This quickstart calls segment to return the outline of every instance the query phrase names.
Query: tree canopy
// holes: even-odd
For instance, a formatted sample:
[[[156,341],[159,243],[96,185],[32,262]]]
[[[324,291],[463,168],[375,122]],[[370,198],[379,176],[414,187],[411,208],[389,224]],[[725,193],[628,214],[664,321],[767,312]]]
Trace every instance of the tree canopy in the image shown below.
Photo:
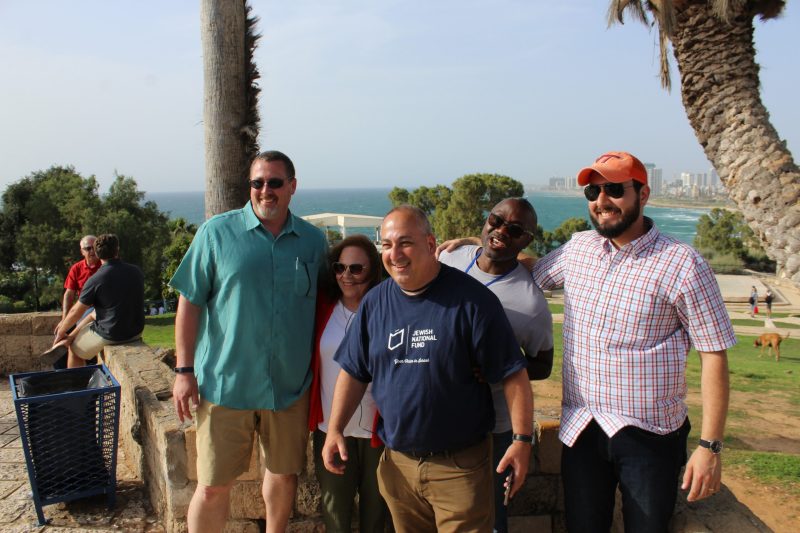
[[[168,223],[167,215],[159,211],[155,202],[146,202],[134,179],[118,174],[106,195],[98,194],[98,183],[94,176],[83,177],[70,166],[54,166],[47,170],[35,172],[8,186],[3,195],[3,204],[0,217],[0,284],[6,305],[11,301],[20,302],[14,309],[48,309],[58,305],[63,289],[63,281],[71,265],[80,259],[79,242],[83,235],[113,233],[120,238],[120,254],[123,260],[140,266],[145,274],[146,298],[161,298],[166,261],[164,250],[173,246],[187,248],[186,234],[180,233],[177,245]]]
[[[422,186],[412,191],[396,187],[388,194],[393,206],[408,204],[421,208],[428,216],[436,236],[440,241],[467,235],[476,235],[480,233],[486,213],[503,198],[523,196],[524,190],[522,183],[510,177],[496,174],[467,174],[453,182],[452,189],[440,184],[431,188]]]

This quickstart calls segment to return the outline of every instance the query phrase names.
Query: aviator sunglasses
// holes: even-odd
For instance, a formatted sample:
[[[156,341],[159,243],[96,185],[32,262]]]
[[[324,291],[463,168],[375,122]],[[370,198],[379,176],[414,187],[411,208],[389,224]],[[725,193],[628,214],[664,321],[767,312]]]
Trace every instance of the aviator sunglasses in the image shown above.
[[[606,183],[601,185],[593,184],[587,185],[584,189],[584,194],[588,201],[595,201],[599,196],[601,188],[602,188],[606,195],[615,199],[619,199],[623,197],[625,193],[625,189],[630,188],[620,183]],[[634,185],[630,185],[631,188]]]
[[[514,223],[510,223],[506,221],[501,217],[493,213],[490,213],[487,219],[489,226],[495,229],[498,229],[505,226],[508,234],[511,238],[515,239],[521,237],[524,233],[534,238],[534,233],[524,229],[521,225]]]
[[[332,265],[333,270],[337,275],[341,275],[345,272],[349,270],[350,273],[355,276],[360,275],[364,270],[364,265],[357,263],[349,264],[349,265],[339,262],[334,262]]]
[[[268,188],[273,190],[282,188],[287,181],[291,178],[285,180],[280,178],[272,178],[265,180],[260,178],[249,181],[251,188],[258,190],[262,189],[266,183],[266,185]]]

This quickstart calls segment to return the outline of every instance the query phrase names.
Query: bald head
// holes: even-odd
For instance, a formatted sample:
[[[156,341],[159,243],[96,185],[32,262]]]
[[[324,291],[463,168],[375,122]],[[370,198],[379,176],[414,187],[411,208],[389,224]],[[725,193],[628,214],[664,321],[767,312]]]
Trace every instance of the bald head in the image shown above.
[[[439,264],[435,256],[436,242],[431,230],[430,224],[424,212],[413,206],[403,205],[393,209],[385,216],[381,228],[381,247],[383,263],[388,273],[403,290],[414,291],[426,285],[435,278],[439,270]]]

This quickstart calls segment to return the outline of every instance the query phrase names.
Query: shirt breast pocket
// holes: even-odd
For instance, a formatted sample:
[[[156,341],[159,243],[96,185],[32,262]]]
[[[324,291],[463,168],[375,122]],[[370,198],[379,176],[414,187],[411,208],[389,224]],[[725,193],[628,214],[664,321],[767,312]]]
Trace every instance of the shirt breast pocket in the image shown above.
[[[317,290],[317,283],[319,268],[319,260],[313,260],[305,261],[300,258],[296,259],[294,278],[294,293],[299,296],[310,297],[315,297]]]

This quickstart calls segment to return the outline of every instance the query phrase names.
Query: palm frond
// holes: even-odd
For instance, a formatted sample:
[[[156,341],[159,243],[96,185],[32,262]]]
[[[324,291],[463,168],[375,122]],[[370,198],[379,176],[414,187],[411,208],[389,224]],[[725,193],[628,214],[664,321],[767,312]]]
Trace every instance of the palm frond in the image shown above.
[[[641,0],[611,0],[608,12],[608,25],[610,26],[616,23],[624,24],[624,14],[627,9],[631,17],[645,24],[649,24],[645,8]]]

